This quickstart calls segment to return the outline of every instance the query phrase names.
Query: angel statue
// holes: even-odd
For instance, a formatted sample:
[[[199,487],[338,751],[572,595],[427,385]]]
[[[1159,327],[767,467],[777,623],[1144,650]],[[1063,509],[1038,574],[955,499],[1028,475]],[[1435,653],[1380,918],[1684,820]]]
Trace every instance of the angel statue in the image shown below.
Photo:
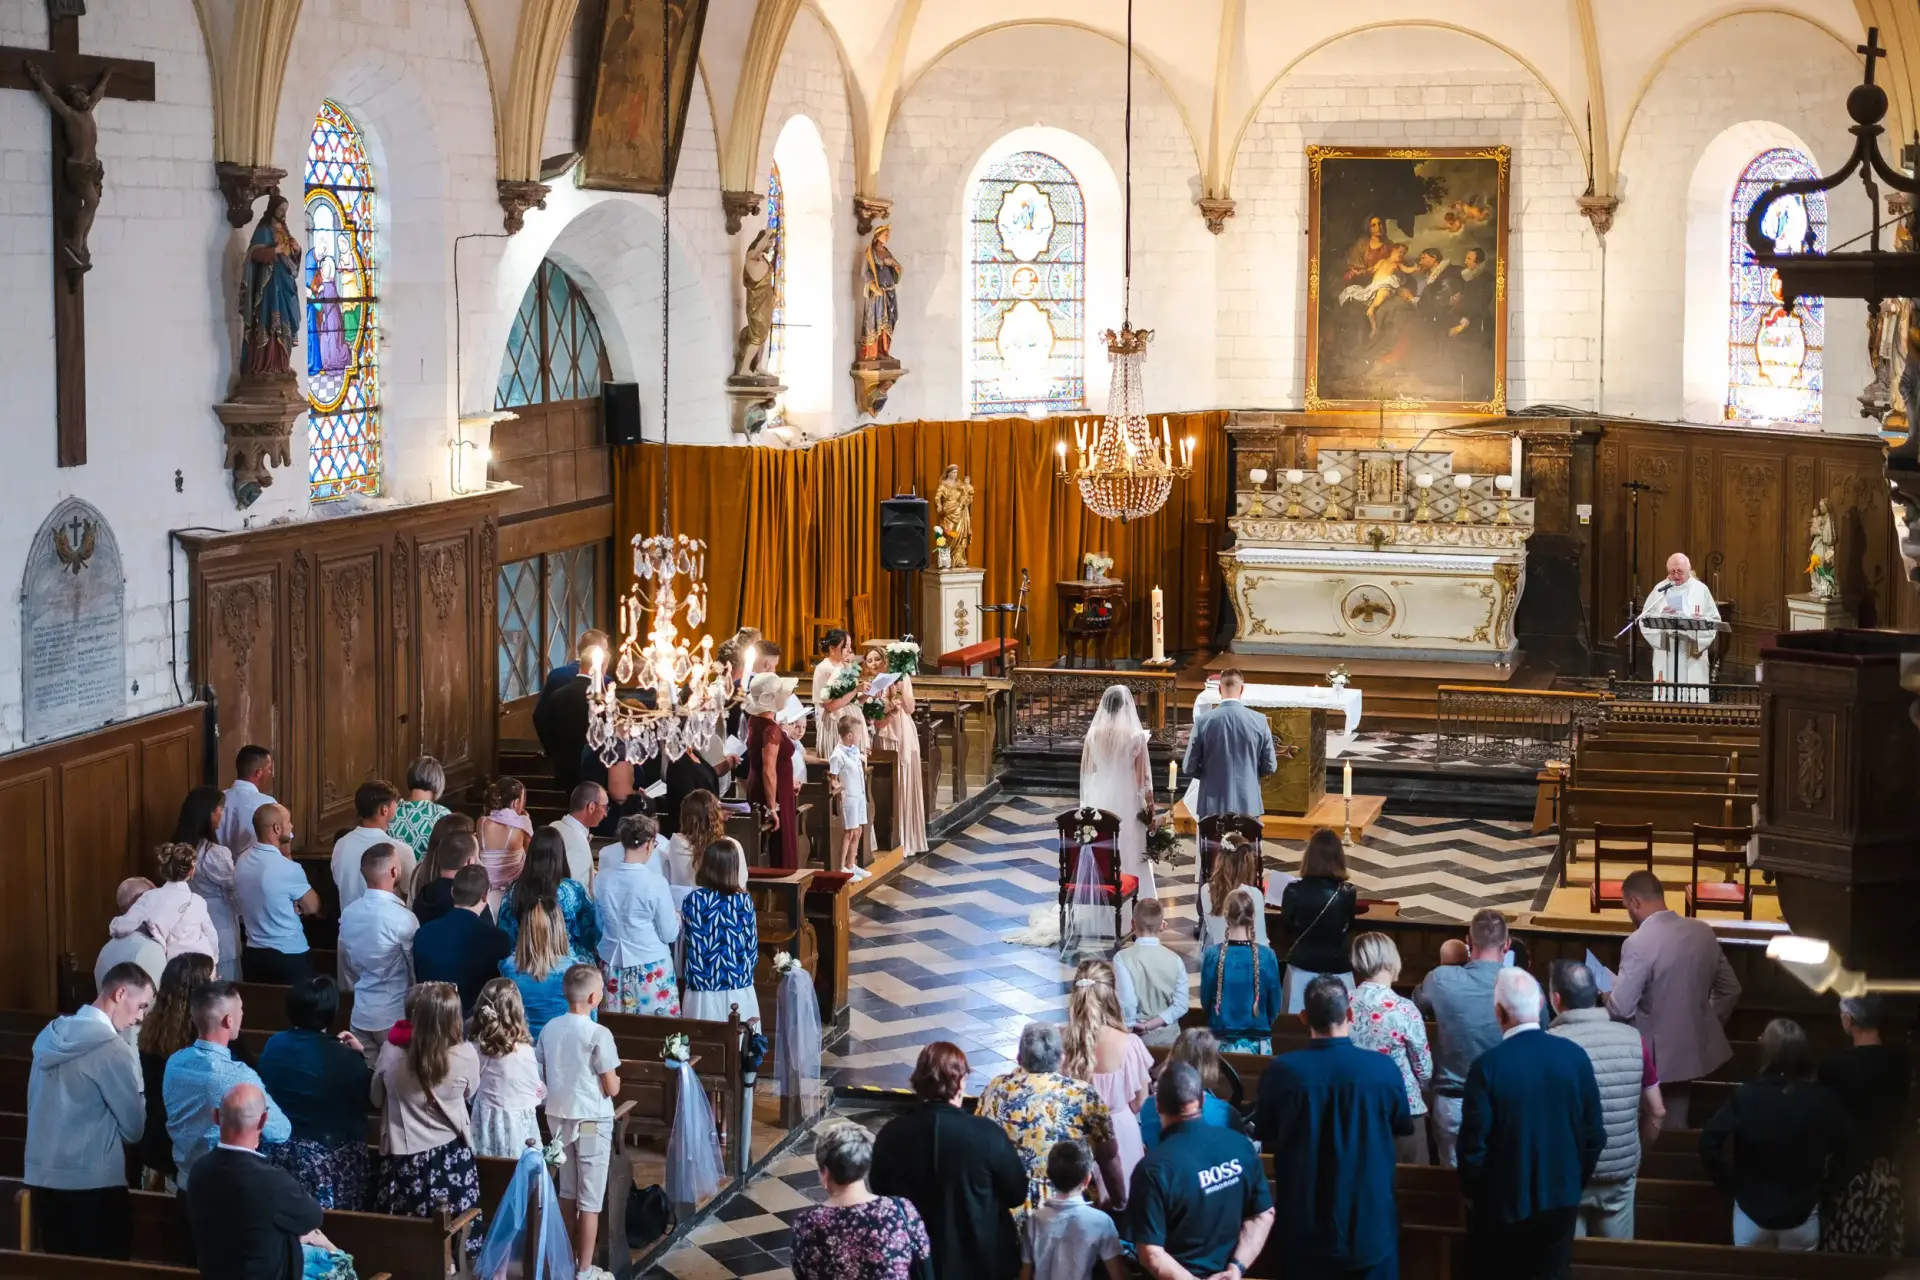
[[[775,234],[771,229],[763,229],[755,237],[747,249],[742,269],[742,284],[745,292],[744,311],[746,322],[737,335],[732,378],[737,379],[771,380],[765,369],[765,353],[771,332],[776,280],[773,258],[777,248]]]
[[[1808,569],[1811,581],[1811,596],[1821,600],[1834,600],[1840,597],[1834,569],[1837,541],[1835,526],[1828,499],[1821,497],[1810,520],[1808,528],[1810,543]]]
[[[971,538],[971,509],[975,489],[970,479],[962,478],[957,464],[950,464],[945,468],[934,499],[935,512],[938,522],[946,533],[951,549],[951,568],[967,568]]]

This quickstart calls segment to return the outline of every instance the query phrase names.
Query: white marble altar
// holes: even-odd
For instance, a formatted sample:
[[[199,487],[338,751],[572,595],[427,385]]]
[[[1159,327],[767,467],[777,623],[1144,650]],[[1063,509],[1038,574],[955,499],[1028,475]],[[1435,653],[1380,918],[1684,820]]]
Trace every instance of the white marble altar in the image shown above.
[[[1282,480],[1277,491],[1241,490],[1229,521],[1236,545],[1220,557],[1238,623],[1234,652],[1437,661],[1506,662],[1515,654],[1513,619],[1524,584],[1525,543],[1533,527],[1533,503],[1497,486],[1493,476],[1474,476],[1466,486],[1457,485],[1450,453],[1384,450],[1323,450],[1314,469],[1295,485]]]

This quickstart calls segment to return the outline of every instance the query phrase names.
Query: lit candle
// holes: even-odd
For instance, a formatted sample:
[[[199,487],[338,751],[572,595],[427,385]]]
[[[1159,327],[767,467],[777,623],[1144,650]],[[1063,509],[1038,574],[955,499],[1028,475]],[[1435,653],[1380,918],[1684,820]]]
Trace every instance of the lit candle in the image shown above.
[[[1178,762],[1174,760],[1169,760],[1168,779],[1168,789],[1171,796],[1177,790]]]
[[[1521,437],[1516,432],[1511,439],[1511,460],[1508,474],[1513,478],[1514,491],[1517,495],[1519,479],[1522,473],[1523,449]]]
[[[1161,588],[1156,585],[1152,590],[1152,661],[1158,663],[1165,661],[1164,646],[1164,619],[1163,596]]]
[[[1353,794],[1353,776],[1350,762],[1344,762],[1343,767],[1343,798],[1350,801]]]

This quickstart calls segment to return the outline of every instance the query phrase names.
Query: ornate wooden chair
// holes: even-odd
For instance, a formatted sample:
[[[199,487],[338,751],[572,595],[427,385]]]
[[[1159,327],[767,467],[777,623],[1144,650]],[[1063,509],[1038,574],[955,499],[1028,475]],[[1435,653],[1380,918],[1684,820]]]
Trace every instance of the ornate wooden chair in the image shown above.
[[[1098,901],[1113,903],[1115,943],[1122,937],[1123,904],[1138,897],[1139,878],[1119,872],[1118,837],[1121,819],[1106,809],[1078,808],[1061,815],[1057,820],[1059,839],[1059,876],[1058,909],[1061,938],[1067,935],[1067,912],[1078,892],[1089,889]],[[1083,849],[1091,854],[1098,879],[1088,886],[1075,881]]]
[[[1752,827],[1729,827],[1694,824],[1692,831],[1692,853],[1690,873],[1685,892],[1685,915],[1694,917],[1700,909],[1740,911],[1744,920],[1752,920],[1753,909],[1752,869],[1747,859],[1747,846],[1753,835]],[[1700,876],[1702,864],[1723,869],[1723,880],[1702,882]],[[1735,882],[1736,869],[1742,878]]]
[[[1644,869],[1651,873],[1654,865],[1654,826],[1650,823],[1639,824],[1596,824],[1594,830],[1594,873],[1590,897],[1590,910],[1596,914],[1605,907],[1624,907],[1621,887],[1624,879],[1604,879],[1606,862],[1633,863],[1635,870]]]
[[[1230,813],[1211,815],[1197,821],[1196,848],[1199,883],[1204,885],[1209,878],[1221,844],[1229,834],[1239,834],[1253,843],[1257,851],[1261,852],[1262,826],[1260,817]],[[1194,935],[1197,939],[1203,935],[1204,923],[1196,896]]]

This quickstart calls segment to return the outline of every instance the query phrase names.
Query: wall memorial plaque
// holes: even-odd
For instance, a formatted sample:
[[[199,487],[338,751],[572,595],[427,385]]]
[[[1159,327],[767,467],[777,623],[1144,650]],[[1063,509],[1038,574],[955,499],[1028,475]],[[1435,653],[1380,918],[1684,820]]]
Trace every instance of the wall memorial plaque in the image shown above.
[[[97,510],[79,498],[60,502],[39,528],[30,547],[22,594],[22,667],[24,733],[32,744],[84,732],[126,716],[125,625],[125,584],[121,556],[109,526]]]

